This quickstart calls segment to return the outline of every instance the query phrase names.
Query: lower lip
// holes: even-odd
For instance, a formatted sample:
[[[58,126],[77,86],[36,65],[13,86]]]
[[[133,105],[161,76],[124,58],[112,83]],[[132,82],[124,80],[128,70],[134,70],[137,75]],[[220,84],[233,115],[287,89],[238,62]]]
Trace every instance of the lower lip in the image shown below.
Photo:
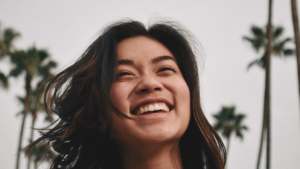
[[[168,116],[172,110],[171,111],[165,112],[166,111],[161,111],[153,113],[146,114],[140,115],[136,115],[135,117],[139,119],[151,119],[162,118]]]

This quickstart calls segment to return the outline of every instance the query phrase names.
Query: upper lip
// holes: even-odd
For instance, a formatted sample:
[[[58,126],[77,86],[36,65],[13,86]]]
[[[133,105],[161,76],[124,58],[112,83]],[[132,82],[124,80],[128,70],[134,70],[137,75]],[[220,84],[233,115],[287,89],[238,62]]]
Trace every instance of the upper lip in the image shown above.
[[[146,99],[138,103],[137,105],[133,106],[131,110],[129,111],[133,112],[137,111],[138,108],[146,104],[152,103],[161,102],[165,103],[170,109],[173,107],[173,104],[168,101],[167,99],[161,98],[153,98],[149,99]]]

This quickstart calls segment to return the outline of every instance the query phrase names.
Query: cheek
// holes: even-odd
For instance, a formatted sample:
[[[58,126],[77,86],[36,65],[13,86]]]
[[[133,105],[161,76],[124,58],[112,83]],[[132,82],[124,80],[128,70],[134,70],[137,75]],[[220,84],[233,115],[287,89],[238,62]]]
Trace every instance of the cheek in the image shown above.
[[[175,105],[176,113],[179,117],[177,122],[179,123],[182,128],[181,132],[185,132],[185,131],[187,128],[190,120],[191,112],[191,111],[190,91],[187,84],[183,78],[181,77],[175,77],[172,79],[170,79],[164,83],[167,85],[165,85],[173,95],[173,97]]]
[[[129,89],[125,86],[121,84],[118,83],[113,85],[110,94],[111,92],[111,95],[113,103],[121,112],[126,114],[128,108],[128,104],[125,104],[129,101],[127,99],[129,95]]]
[[[176,82],[176,88],[173,90],[177,90],[173,93],[175,93],[175,102],[177,106],[179,112],[178,112],[182,119],[182,121],[187,128],[187,126],[189,122],[191,111],[190,95],[190,91],[187,84],[183,78],[178,78]]]
[[[186,106],[190,107],[190,92],[187,84],[183,78],[184,77],[176,76],[178,77],[174,77],[171,79],[166,80],[165,83],[166,84],[165,87],[167,88],[173,93],[174,99],[177,103],[175,104],[180,105],[187,107]]]

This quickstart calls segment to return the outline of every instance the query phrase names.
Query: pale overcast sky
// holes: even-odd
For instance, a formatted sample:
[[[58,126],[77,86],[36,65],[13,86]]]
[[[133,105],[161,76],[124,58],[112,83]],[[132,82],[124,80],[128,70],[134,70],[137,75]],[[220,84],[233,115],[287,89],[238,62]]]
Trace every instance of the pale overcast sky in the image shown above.
[[[157,16],[167,17],[179,22],[192,31],[202,44],[204,56],[200,56],[204,59],[204,66],[200,73],[202,103],[206,115],[210,122],[213,123],[212,115],[221,109],[221,105],[236,105],[238,112],[246,114],[245,124],[249,127],[249,131],[245,132],[243,141],[232,137],[228,160],[228,169],[252,169],[256,166],[262,118],[264,82],[264,70],[254,66],[250,71],[245,71],[248,63],[260,56],[255,53],[247,43],[242,40],[242,35],[250,35],[249,29],[251,25],[265,26],[267,19],[268,0],[262,0],[173,0],[113,0],[109,1],[101,0],[67,0],[63,1],[53,0],[0,0],[0,19],[2,27],[12,27],[21,32],[22,36],[16,43],[16,48],[26,48],[34,44],[40,48],[46,48],[59,64],[57,71],[61,70],[74,61],[91,42],[99,30],[108,23],[126,17],[141,21],[147,25],[150,18]],[[271,94],[272,144],[272,169],[278,169],[286,168],[297,169],[300,165],[300,146],[299,99],[297,87],[296,60],[295,57],[286,59],[278,58],[272,58]],[[11,80],[11,86],[9,91],[0,90],[1,105],[0,110],[0,151],[0,169],[10,169],[15,167],[16,152],[21,120],[21,116],[15,116],[23,107],[17,101],[15,96],[24,94],[23,88],[24,84],[21,78],[17,80]],[[273,0],[273,25],[283,25],[285,29],[284,36],[293,36],[293,29],[291,16],[290,1],[286,0]],[[0,67],[3,72],[8,72],[9,68],[8,64],[1,62]],[[27,120],[25,138],[29,138],[30,121]],[[26,169],[26,159],[22,158],[22,169]],[[39,117],[39,123],[43,122],[43,117]],[[262,160],[263,169],[266,161]],[[23,146],[29,142],[25,139]],[[300,11],[300,4],[298,0],[298,8]]]

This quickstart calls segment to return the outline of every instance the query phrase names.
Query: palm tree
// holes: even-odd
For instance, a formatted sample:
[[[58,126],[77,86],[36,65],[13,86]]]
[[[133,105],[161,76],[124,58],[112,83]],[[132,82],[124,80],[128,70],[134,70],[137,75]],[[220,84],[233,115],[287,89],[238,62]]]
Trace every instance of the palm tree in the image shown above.
[[[40,75],[41,73],[42,79],[39,83],[38,82],[35,88],[32,92],[30,108],[30,110],[32,117],[31,131],[30,138],[30,143],[34,142],[33,141],[33,139],[35,124],[38,112],[44,112],[45,114],[45,110],[42,98],[46,85],[45,80],[46,80],[53,77],[53,76],[51,73],[51,69],[55,68],[58,65],[53,61],[47,61],[49,62],[45,65],[40,65],[40,68],[39,66],[38,71]],[[51,122],[53,121],[53,117],[49,114],[46,113],[47,115],[45,119],[45,121]],[[30,152],[27,154],[28,158],[28,163],[27,168],[30,169],[31,159],[31,152]]]
[[[243,130],[248,130],[247,126],[243,125],[243,120],[246,116],[243,114],[236,114],[235,111],[235,106],[228,106],[230,107],[223,106],[221,110],[216,114],[215,114],[212,116],[216,119],[216,123],[212,126],[216,129],[214,130],[220,131],[222,135],[227,141],[227,154],[230,146],[230,140],[232,133],[235,133],[236,137],[243,139]]]
[[[297,10],[297,7],[296,0],[291,0],[292,15],[293,21],[294,32],[296,48],[297,65],[298,77],[298,87],[299,97],[300,95],[300,43],[299,26]]]
[[[32,93],[33,93],[31,99],[30,110],[32,117],[31,130],[29,142],[32,143],[33,141],[34,132],[35,124],[37,117],[37,113],[40,111],[44,111],[43,102],[41,102],[42,92],[39,92],[35,90],[33,90]],[[28,160],[27,169],[30,169],[31,159],[31,153],[30,151],[27,155]]]
[[[21,35],[13,29],[11,28],[6,28],[2,33],[1,26],[0,24],[0,60],[4,59],[4,58],[10,54],[13,49],[13,43],[15,40],[17,38]],[[0,69],[0,87],[7,88],[8,86],[8,78]]]
[[[35,169],[37,169],[38,165],[41,160],[47,161],[48,162],[52,160],[51,156],[52,157],[55,156],[55,152],[52,150],[50,148],[46,143],[41,143],[43,144],[40,144],[34,147],[32,151],[32,155],[34,158]]]
[[[45,85],[43,85],[41,89],[34,90],[30,93],[32,93],[30,100],[30,107],[29,111],[32,116],[31,130],[29,142],[32,143],[33,141],[34,132],[36,119],[39,112],[43,112],[45,113],[44,105],[42,100],[42,96],[45,89]],[[32,151],[29,151],[26,155],[28,159],[27,168],[28,169],[32,168],[30,167],[32,160]],[[52,122],[53,120],[53,118],[51,114],[46,114],[45,120],[43,121],[48,122]],[[20,96],[17,97],[17,98],[20,103],[24,104],[25,98]],[[18,115],[22,115],[23,113],[22,111],[17,114]],[[38,86],[42,85],[40,84],[36,85]]]
[[[254,65],[258,65],[262,68],[266,70],[265,81],[264,105],[263,114],[263,122],[261,134],[259,151],[258,156],[257,165],[257,169],[259,169],[261,157],[262,147],[265,134],[266,134],[267,138],[266,168],[269,169],[270,167],[271,142],[270,113],[270,57],[272,53],[274,56],[285,57],[292,56],[294,53],[294,49],[286,48],[286,44],[293,40],[290,38],[280,38],[284,30],[282,27],[275,27],[273,30],[271,21],[272,17],[272,0],[269,0],[269,12],[268,23],[266,31],[263,29],[256,26],[252,26],[251,30],[253,34],[252,37],[248,37],[244,36],[243,39],[249,42],[252,46],[254,50],[258,52],[261,49],[265,50],[263,56],[256,60],[255,60],[248,65],[248,69]]]
[[[262,28],[255,25],[251,27],[251,33],[252,33],[251,37],[245,36],[242,38],[246,41],[250,43],[252,47],[256,52],[260,52],[261,50],[265,50],[263,56],[249,63],[248,68],[249,70],[252,66],[257,65],[265,70],[266,66],[266,57],[267,51],[266,49],[268,45],[268,35],[267,26],[266,28]],[[295,52],[294,49],[288,48],[287,49],[286,44],[293,41],[292,38],[283,38],[281,37],[285,29],[281,26],[277,26],[279,27],[274,27],[274,31],[272,32],[273,40],[273,46],[271,49],[271,54],[278,57],[286,57],[293,56],[294,52]]]
[[[33,79],[37,77],[41,77],[41,73],[40,71],[44,70],[41,65],[45,65],[45,63],[49,57],[48,51],[44,50],[38,50],[35,46],[31,47],[27,50],[26,51],[22,50],[17,50],[11,53],[10,56],[11,57],[11,61],[14,65],[14,67],[10,72],[10,76],[15,77],[17,77],[21,75],[21,74],[25,74],[25,87],[26,93],[24,101],[24,107],[22,115],[22,122],[21,127],[18,147],[17,154],[16,169],[19,169],[20,153],[22,146],[23,134],[25,122],[26,117],[30,108],[30,104],[32,93],[32,83]],[[52,61],[49,61],[48,64],[53,64]]]

